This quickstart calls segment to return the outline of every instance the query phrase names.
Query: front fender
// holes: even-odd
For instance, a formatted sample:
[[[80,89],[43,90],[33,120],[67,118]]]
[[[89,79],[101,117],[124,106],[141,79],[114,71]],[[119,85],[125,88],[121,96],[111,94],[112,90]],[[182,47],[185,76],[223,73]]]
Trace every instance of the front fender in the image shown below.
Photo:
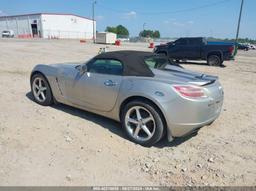
[[[60,97],[62,97],[56,78],[58,75],[58,69],[50,65],[46,65],[41,64],[37,65],[33,68],[33,69],[30,76],[30,82],[32,77],[35,73],[40,73],[44,75],[48,82],[52,91],[54,97],[57,101]]]
[[[32,77],[34,73],[39,72],[41,73],[49,80],[48,78],[54,76],[54,78],[57,74],[57,69],[49,65],[39,64],[40,65],[36,65],[33,69],[31,73],[30,79]]]

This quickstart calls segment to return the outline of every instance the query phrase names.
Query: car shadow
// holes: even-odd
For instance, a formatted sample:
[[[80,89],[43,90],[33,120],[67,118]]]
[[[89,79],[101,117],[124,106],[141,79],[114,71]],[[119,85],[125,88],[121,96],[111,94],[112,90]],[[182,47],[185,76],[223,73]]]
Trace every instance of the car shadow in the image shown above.
[[[79,117],[99,125],[100,126],[121,137],[124,139],[128,139],[121,127],[120,123],[114,120],[86,111],[77,108],[59,103],[51,106],[53,108],[71,115]],[[171,147],[176,147],[186,141],[195,136],[195,134],[191,134],[191,135],[185,137],[173,139],[175,140],[171,142],[167,141],[167,137],[164,138],[159,142],[152,147],[156,147],[158,148]],[[26,97],[30,100],[34,102],[34,100],[33,96],[31,92],[26,93]]]
[[[49,106],[55,109],[69,114],[75,116],[79,117],[97,124],[106,129],[107,129],[113,133],[123,138],[127,138],[121,128],[117,128],[120,127],[120,123],[108,118],[93,113],[69,106],[64,104],[59,103],[51,106]],[[34,102],[34,100],[33,96],[31,92],[28,92],[26,95],[27,98]]]
[[[183,62],[179,62],[176,64],[187,65],[196,65],[207,66],[211,67],[206,63],[208,62],[201,62],[187,61],[186,62],[182,61]],[[227,67],[223,64],[220,66],[219,67],[225,68],[223,67]]]
[[[173,141],[169,142],[167,139],[167,137],[161,140],[161,141],[154,145],[154,147],[161,148],[172,147],[176,147],[191,139],[192,138],[197,135],[197,132],[194,132],[194,133],[187,135],[183,137],[179,137],[174,139]]]

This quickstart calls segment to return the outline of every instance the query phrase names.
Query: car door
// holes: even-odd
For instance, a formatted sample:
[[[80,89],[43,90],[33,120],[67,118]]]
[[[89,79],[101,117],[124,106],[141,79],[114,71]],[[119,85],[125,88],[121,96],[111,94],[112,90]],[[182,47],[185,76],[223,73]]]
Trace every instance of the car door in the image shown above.
[[[182,59],[186,58],[187,44],[187,40],[185,39],[180,39],[178,40],[172,44],[171,43],[168,47],[168,56],[171,58],[178,59]]]
[[[73,104],[95,110],[104,111],[110,111],[114,106],[116,102],[119,91],[120,86],[122,82],[123,65],[120,61],[112,59],[95,59],[88,63],[86,72],[82,73],[78,72],[74,78],[73,82],[69,81],[73,84],[67,84],[70,88],[66,88],[69,89],[68,97]]]
[[[188,39],[188,43],[186,47],[186,51],[187,59],[191,59],[191,60],[195,59],[196,60],[201,58],[201,52],[202,40],[199,38],[190,38],[192,39]]]

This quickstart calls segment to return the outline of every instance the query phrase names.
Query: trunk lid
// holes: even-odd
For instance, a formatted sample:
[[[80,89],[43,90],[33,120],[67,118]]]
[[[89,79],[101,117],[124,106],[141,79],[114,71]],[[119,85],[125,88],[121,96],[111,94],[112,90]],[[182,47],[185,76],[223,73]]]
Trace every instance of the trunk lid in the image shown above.
[[[178,66],[170,65],[168,65],[164,70],[160,70],[154,69],[153,71],[155,75],[155,78],[169,80],[171,80],[175,82],[183,83],[187,83],[196,85],[201,86],[205,86],[214,83],[219,78],[216,76],[208,75],[201,73],[191,71]]]

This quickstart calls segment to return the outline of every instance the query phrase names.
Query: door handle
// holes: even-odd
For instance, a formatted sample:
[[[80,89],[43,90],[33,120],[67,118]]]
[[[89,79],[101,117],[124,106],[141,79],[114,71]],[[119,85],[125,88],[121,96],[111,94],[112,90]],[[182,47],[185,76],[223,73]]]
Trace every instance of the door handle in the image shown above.
[[[116,86],[117,84],[118,83],[111,81],[113,80],[108,80],[104,82],[104,85],[107,86]]]

